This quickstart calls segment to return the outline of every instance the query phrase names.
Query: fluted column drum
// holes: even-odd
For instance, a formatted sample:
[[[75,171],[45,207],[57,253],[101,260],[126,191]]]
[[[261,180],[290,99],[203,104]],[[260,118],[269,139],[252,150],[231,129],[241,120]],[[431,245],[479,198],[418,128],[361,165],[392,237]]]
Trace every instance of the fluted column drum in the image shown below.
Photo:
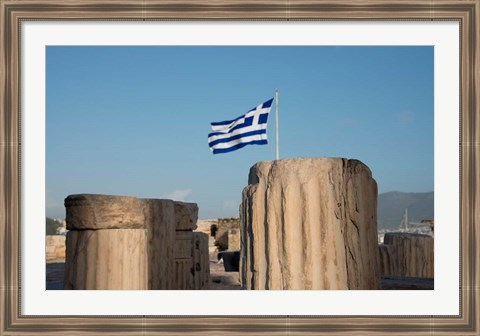
[[[380,289],[380,276],[378,266],[378,251],[376,218],[377,196],[377,185],[368,167],[359,161],[339,158],[303,158],[259,162],[250,169],[248,185],[243,191],[240,213],[242,222],[241,235],[241,277],[242,287],[246,289],[272,289],[276,290],[291,289]]]
[[[197,289],[193,276],[203,276],[203,281],[198,283],[205,287],[208,281],[208,267],[196,271],[195,266],[194,246],[195,242],[193,232],[198,216],[197,204],[158,199],[139,199],[134,197],[82,194],[68,196],[65,200],[67,229],[65,278],[64,289],[126,289],[130,290],[161,289]],[[202,255],[208,254],[208,246],[201,245],[202,251]],[[177,237],[187,237],[186,245],[182,240]],[[203,275],[194,273],[207,272]],[[184,263],[178,262],[179,257]],[[188,246],[183,252],[184,245]]]

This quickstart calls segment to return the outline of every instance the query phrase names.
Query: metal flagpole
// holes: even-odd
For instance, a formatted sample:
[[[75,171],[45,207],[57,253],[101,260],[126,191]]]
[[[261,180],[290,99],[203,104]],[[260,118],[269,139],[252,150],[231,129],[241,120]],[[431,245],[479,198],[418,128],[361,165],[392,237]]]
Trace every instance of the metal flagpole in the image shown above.
[[[276,100],[275,98],[276,106],[276,160],[279,160],[279,140],[278,123],[278,89],[276,89]]]

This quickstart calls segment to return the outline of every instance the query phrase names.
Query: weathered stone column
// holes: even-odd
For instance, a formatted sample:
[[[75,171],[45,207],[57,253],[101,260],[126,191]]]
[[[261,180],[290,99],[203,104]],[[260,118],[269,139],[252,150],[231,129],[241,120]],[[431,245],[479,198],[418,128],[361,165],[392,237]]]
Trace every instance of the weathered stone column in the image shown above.
[[[177,286],[176,290],[177,289],[188,289],[192,288],[194,280],[194,275],[192,272],[193,266],[194,268],[192,257],[193,250],[192,249],[193,232],[189,231],[180,231],[176,233],[175,263],[175,278]]]
[[[68,229],[66,245],[67,249],[64,288],[69,289],[144,289],[148,288],[147,246],[146,215],[148,209],[145,203],[135,197],[121,197],[102,195],[85,195],[69,195],[65,200],[67,229]]]
[[[194,235],[193,240],[193,249],[194,271],[194,282],[193,289],[207,289],[210,281],[210,272],[208,244],[208,236],[206,233],[198,232],[193,232]]]
[[[208,238],[207,233],[187,231],[176,231],[175,254],[175,277],[176,289],[206,289],[208,285],[210,272],[209,271]]]
[[[242,287],[247,289],[380,289],[380,276],[377,263],[378,252],[376,218],[377,196],[377,186],[368,167],[359,161],[336,158],[301,158],[259,162],[250,169],[249,184],[243,191],[243,199],[240,212],[242,222],[241,235],[241,275]]]
[[[413,277],[434,278],[434,241],[433,237],[427,235],[421,234],[397,232],[387,232],[384,237],[384,245],[379,245],[380,253],[381,270],[382,275],[398,276],[405,277]],[[393,267],[388,267],[388,265],[393,265]]]
[[[380,273],[382,276],[391,275],[389,276],[398,275],[398,268],[397,261],[398,259],[396,253],[395,247],[392,245],[379,244],[379,263]]]
[[[82,194],[69,196],[65,199],[67,227],[69,231],[67,235],[67,250],[64,289],[183,289],[177,278],[178,271],[175,260],[176,254],[176,232],[182,230],[191,232],[196,226],[198,208],[196,204],[154,199],[140,199],[133,197]],[[193,242],[193,235],[189,241],[190,247]],[[193,251],[190,258],[193,264]],[[188,283],[193,287],[193,281]]]
[[[172,200],[140,199],[141,203],[145,204],[145,226],[147,241],[146,245],[147,253],[147,266],[148,284],[147,289],[176,289],[176,284],[174,275],[175,269],[174,253],[175,247],[175,229],[176,225],[175,210],[175,205]]]
[[[99,289],[103,290],[110,289],[120,289],[139,290],[148,288],[147,264],[146,237],[145,231],[140,229],[104,229],[100,230],[72,230],[67,233],[67,253],[65,267],[64,289],[83,289],[88,290]]]

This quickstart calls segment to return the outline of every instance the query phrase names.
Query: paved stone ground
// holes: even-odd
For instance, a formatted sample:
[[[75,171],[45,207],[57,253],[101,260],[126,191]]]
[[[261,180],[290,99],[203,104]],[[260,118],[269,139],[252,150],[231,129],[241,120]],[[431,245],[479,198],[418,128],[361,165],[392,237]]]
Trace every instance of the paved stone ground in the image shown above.
[[[63,282],[65,266],[64,262],[54,262],[52,263],[48,263],[46,266],[46,289],[49,290],[63,290]]]
[[[240,290],[241,288],[239,277],[239,272],[225,272],[223,264],[218,262],[218,251],[214,245],[214,241],[213,237],[209,237],[209,247],[210,269],[210,281],[209,290]]]
[[[217,258],[218,252],[211,248],[210,255],[210,281],[209,290],[240,290],[239,273],[237,272],[225,272],[224,269],[223,264],[218,263]],[[386,277],[386,276],[381,279],[382,290],[434,290],[434,279],[416,278]],[[63,284],[64,270],[65,266],[64,262],[55,262],[46,264],[46,290],[63,290]]]

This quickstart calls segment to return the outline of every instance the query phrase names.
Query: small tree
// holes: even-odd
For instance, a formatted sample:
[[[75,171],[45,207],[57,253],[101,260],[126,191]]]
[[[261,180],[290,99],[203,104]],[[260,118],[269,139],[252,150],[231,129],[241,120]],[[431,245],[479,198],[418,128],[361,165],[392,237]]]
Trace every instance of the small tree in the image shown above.
[[[56,235],[57,231],[57,227],[58,228],[62,225],[56,221],[52,219],[47,217],[46,220],[46,235]]]

